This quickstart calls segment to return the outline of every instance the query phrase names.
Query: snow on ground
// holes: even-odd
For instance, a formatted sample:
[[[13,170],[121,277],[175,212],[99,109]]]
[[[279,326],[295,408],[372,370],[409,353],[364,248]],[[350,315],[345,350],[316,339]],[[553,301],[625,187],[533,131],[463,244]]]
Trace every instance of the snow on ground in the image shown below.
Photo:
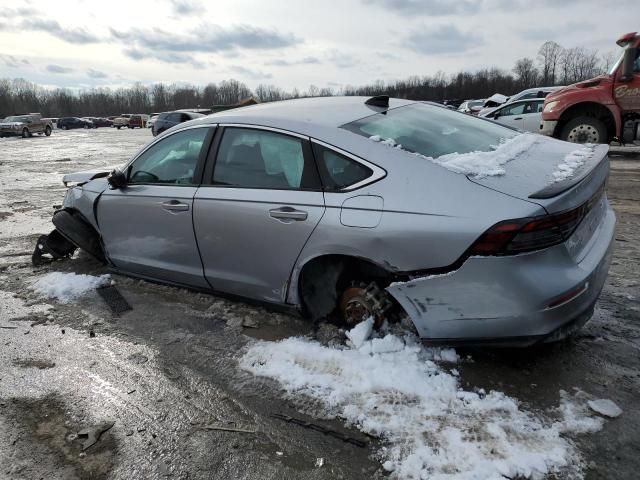
[[[596,399],[588,402],[588,406],[594,411],[598,413],[607,417],[614,418],[618,417],[622,414],[622,410],[612,401],[608,399]]]
[[[479,178],[490,176],[500,176],[506,173],[504,165],[517,157],[532,147],[540,137],[533,134],[524,133],[502,142],[498,145],[493,146],[491,151],[477,151],[460,154],[455,152],[435,158],[415,153],[417,155],[444,167],[451,171]],[[373,136],[369,139],[396,148],[403,148],[397,143],[392,139],[384,139],[379,136]]]
[[[555,171],[552,174],[555,182],[559,182],[564,180],[573,176],[577,169],[583,165],[589,157],[593,155],[595,145],[591,144],[585,144],[580,148],[575,150],[566,155],[561,163],[557,166]]]
[[[111,281],[109,274],[105,274],[98,277],[90,275],[58,272],[51,272],[41,277],[34,282],[31,288],[37,293],[47,298],[54,298],[63,303],[67,303],[99,287],[109,285]]]
[[[240,360],[240,367],[256,375],[276,379],[292,399],[299,395],[319,400],[327,417],[339,416],[362,431],[382,439],[384,444],[377,453],[385,469],[393,472],[392,477],[406,479],[501,479],[518,477],[538,479],[556,471],[563,478],[580,478],[582,474],[580,457],[573,443],[562,435],[568,432],[593,432],[602,427],[603,419],[591,417],[582,396],[575,405],[571,397],[563,392],[560,406],[556,412],[561,419],[555,422],[538,417],[522,408],[518,401],[500,392],[466,391],[461,388],[456,368],[448,371],[433,360],[458,361],[454,350],[434,350],[423,347],[410,334],[403,337],[392,335],[359,341],[369,328],[355,327],[348,336],[355,348],[339,347],[331,348],[303,338],[290,338],[277,342],[258,341],[250,345]]]

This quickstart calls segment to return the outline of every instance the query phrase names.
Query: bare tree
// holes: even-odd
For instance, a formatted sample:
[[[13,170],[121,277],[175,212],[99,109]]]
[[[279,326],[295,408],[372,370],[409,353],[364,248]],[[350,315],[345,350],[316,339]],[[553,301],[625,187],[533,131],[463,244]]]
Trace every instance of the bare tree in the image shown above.
[[[615,63],[619,57],[619,53],[615,51],[609,51],[601,54],[601,73],[608,73]]]
[[[538,78],[538,71],[534,63],[533,59],[525,57],[516,61],[513,71],[516,75],[520,84],[521,88],[529,88],[535,86]]]
[[[541,73],[543,85],[556,85],[556,73],[563,49],[559,44],[553,41],[548,41],[543,43],[538,52],[538,60],[541,66],[540,75]]]

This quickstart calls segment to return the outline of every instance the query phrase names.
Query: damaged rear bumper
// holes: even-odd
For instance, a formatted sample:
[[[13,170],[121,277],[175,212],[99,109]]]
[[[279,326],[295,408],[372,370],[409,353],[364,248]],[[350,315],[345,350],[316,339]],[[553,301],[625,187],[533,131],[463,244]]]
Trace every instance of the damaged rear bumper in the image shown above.
[[[598,229],[580,250],[572,250],[571,239],[566,243],[528,254],[499,257],[471,257],[459,269],[447,274],[422,278],[403,283],[393,284],[386,289],[400,304],[412,320],[424,343],[453,345],[464,344],[494,344],[526,346],[541,341],[561,338],[588,321],[606,279],[611,259],[614,236],[615,214],[605,203],[606,210]]]

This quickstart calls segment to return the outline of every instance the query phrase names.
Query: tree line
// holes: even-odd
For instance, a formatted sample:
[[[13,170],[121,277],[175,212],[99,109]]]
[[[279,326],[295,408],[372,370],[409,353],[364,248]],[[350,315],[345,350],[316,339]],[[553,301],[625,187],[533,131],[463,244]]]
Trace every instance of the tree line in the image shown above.
[[[523,89],[539,86],[566,85],[590,78],[609,70],[615,60],[615,53],[599,54],[598,50],[589,50],[582,47],[565,48],[553,41],[547,41],[539,48],[536,58],[526,57],[517,60],[512,70],[508,71],[494,67],[471,72],[465,71],[448,75],[441,71],[431,76],[412,76],[406,79],[389,82],[379,81],[363,86],[346,86],[339,89],[322,88],[312,85],[305,91],[295,89],[288,91],[273,85],[260,84],[253,91],[243,83],[233,79],[201,86],[157,83],[149,86],[137,83],[128,88],[97,88],[75,92],[68,89],[46,89],[23,79],[0,79],[0,116],[31,112],[39,112],[48,117],[77,116],[110,116],[125,113],[144,113],[159,112],[185,108],[209,108],[215,105],[231,105],[253,95],[259,102],[266,102],[305,97],[344,95],[358,95],[369,96],[385,94],[395,97],[419,100],[443,101],[447,99],[460,99],[485,98],[495,93],[511,95]]]

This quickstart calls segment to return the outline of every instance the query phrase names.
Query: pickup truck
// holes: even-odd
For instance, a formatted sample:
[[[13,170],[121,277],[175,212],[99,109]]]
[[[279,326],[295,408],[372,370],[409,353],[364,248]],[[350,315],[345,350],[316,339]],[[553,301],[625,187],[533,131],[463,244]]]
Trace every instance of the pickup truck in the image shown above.
[[[47,119],[43,119],[40,114],[31,113],[33,114],[27,114],[5,117],[0,123],[0,137],[15,136],[21,136],[25,138],[31,137],[35,133],[42,135],[50,136],[53,128],[51,121]]]
[[[118,129],[125,127],[129,128],[129,125],[131,114],[123,114],[114,119],[113,122],[112,126]]]

